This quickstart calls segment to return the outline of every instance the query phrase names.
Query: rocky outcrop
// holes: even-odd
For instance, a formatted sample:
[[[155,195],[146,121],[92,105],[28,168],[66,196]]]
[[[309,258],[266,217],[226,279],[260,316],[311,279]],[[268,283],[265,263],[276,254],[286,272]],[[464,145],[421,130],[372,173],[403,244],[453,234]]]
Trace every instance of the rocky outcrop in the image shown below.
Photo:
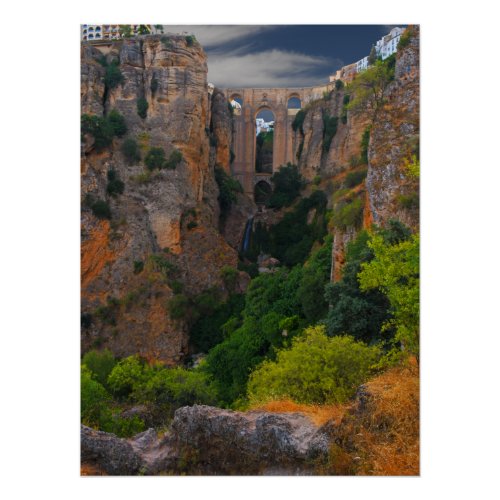
[[[347,121],[344,125],[341,119],[344,97],[346,93],[344,89],[334,90],[329,98],[321,99],[312,103],[305,109],[306,113],[302,128],[297,130],[294,135],[294,156],[299,155],[298,163],[301,173],[305,179],[312,181],[315,176],[319,176],[323,179],[331,179],[349,170],[351,159],[359,157],[361,148],[361,139],[363,132],[370,121],[368,115],[364,114],[357,115],[347,114]],[[333,137],[328,151],[323,151],[323,142],[324,120],[325,116],[338,118],[337,131]]]
[[[329,446],[327,426],[318,428],[306,417],[300,413],[280,414],[261,412],[235,412],[212,407],[198,405],[177,409],[169,432],[160,438],[152,428],[128,440],[82,426],[81,437],[82,462],[95,464],[111,475],[148,474],[176,474],[180,473],[214,475],[311,474],[316,464],[327,459]]]
[[[229,109],[227,98],[221,90],[215,88],[211,98],[211,118],[210,123],[211,145],[214,150],[213,159],[213,166],[218,165],[224,169],[230,175],[231,150],[233,130],[233,126],[232,115]]]
[[[143,465],[143,460],[130,443],[123,439],[117,438],[115,435],[95,430],[83,425],[81,427],[81,461],[96,464],[102,468],[110,475],[133,475],[137,474]]]
[[[168,303],[173,296],[172,285],[174,281],[182,283],[184,293],[191,296],[214,286],[225,293],[220,271],[225,266],[237,267],[237,253],[219,233],[218,190],[210,160],[209,126],[211,122],[220,139],[220,157],[226,138],[222,132],[227,125],[225,117],[222,126],[218,124],[219,113],[210,118],[206,57],[199,43],[189,45],[184,36],[145,36],[114,41],[106,56],[87,43],[82,43],[81,97],[82,113],[102,116],[115,109],[124,117],[127,128],[125,136],[114,139],[110,146],[97,151],[90,135],[85,136],[82,145],[81,173],[82,209],[82,311],[87,319],[82,334],[82,350],[106,345],[118,356],[137,354],[169,364],[179,363],[187,353],[188,340],[187,325],[182,318],[171,320]],[[176,149],[183,158],[174,170],[164,169],[148,173],[144,164],[145,155],[153,147],[163,147],[167,158]],[[113,197],[107,194],[107,174],[112,169],[125,184],[124,194]],[[111,220],[98,219],[90,209],[91,199],[109,202]],[[141,159],[128,161],[121,150],[126,139],[134,139],[140,147]],[[105,76],[113,62],[117,63],[123,80],[114,87],[106,83]],[[137,112],[137,102],[143,98],[147,103],[147,115],[143,119]]]
[[[375,223],[383,225],[391,218],[398,219],[416,230],[419,224],[418,191],[418,180],[410,178],[405,165],[418,150],[419,136],[419,26],[408,27],[411,32],[410,44],[397,54],[394,81],[385,92],[386,102],[378,112],[372,129],[368,154],[369,166],[366,184],[369,196],[370,206]]]

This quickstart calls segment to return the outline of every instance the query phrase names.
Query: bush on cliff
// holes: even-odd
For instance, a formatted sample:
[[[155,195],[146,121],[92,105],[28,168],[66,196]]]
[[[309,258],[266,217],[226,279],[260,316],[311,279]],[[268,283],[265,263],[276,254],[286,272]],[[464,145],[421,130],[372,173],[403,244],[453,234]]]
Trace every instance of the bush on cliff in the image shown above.
[[[372,368],[382,355],[380,349],[375,346],[370,347],[347,336],[328,338],[325,333],[324,325],[307,328],[303,335],[295,338],[290,349],[283,349],[278,352],[276,361],[265,361],[251,374],[248,386],[249,398],[251,402],[260,402],[272,399],[289,398],[300,403],[341,403],[353,396],[358,386],[366,380],[372,371]]]
[[[119,178],[117,171],[113,169],[109,169],[107,175],[108,181],[106,189],[107,194],[114,197],[124,192],[125,184]]]
[[[298,167],[290,163],[285,166],[281,166],[278,171],[274,173],[271,179],[273,186],[273,193],[268,203],[269,207],[276,208],[280,208],[284,206],[290,206],[300,193],[301,190],[304,186],[304,180],[299,172]]]
[[[116,137],[121,137],[127,132],[127,128],[124,117],[116,109],[112,109],[106,117],[110,125],[113,130],[113,135],[118,136]]]
[[[135,140],[130,137],[123,142],[121,150],[125,157],[125,158],[129,164],[132,164],[140,161],[141,157],[139,146]]]
[[[215,177],[219,190],[218,200],[221,212],[221,216],[224,217],[230,210],[232,203],[235,203],[237,199],[237,193],[243,193],[243,188],[238,181],[227,174],[223,168],[217,165],[214,171]]]
[[[104,79],[106,88],[112,89],[116,87],[120,84],[123,83],[124,79],[123,75],[120,70],[119,65],[119,61],[113,60],[112,62],[106,65],[106,70]]]
[[[393,317],[385,322],[382,329],[395,328],[395,339],[401,346],[404,351],[418,357],[419,353],[419,235],[412,235],[409,239],[395,243],[387,242],[382,235],[374,235],[368,243],[374,254],[374,259],[361,265],[361,271],[358,276],[360,289],[364,291],[376,289],[384,293],[389,301]]]
[[[151,171],[155,169],[161,169],[165,167],[166,161],[165,152],[162,147],[152,147],[148,152],[144,160],[147,168]]]
[[[117,110],[112,110],[108,116],[100,117],[95,115],[83,114],[81,117],[81,131],[82,135],[89,134],[93,136],[94,140],[94,148],[98,151],[100,151],[111,144],[114,136],[122,137],[126,133],[127,129],[124,118]]]
[[[90,370],[92,378],[96,380],[104,386],[106,386],[108,377],[117,362],[112,352],[107,349],[101,351],[91,350],[84,355],[82,361],[85,366]]]
[[[148,105],[149,107],[147,100],[143,97],[141,97],[137,99],[137,104],[136,102],[137,108],[137,112],[140,117],[144,119],[145,119],[147,115]]]

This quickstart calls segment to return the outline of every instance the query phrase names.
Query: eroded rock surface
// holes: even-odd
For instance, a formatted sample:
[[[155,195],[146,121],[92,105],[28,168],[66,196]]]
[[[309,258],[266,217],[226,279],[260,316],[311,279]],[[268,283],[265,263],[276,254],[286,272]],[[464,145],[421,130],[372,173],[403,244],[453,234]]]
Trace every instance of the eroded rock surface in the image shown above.
[[[322,428],[318,428],[305,416],[299,413],[279,414],[260,412],[235,412],[218,408],[197,405],[177,409],[169,432],[160,438],[152,428],[128,440],[82,426],[82,460],[97,464],[109,474],[115,475],[144,474],[175,474],[179,473],[215,475],[300,474],[311,474],[317,462],[327,459],[329,448],[328,433]]]

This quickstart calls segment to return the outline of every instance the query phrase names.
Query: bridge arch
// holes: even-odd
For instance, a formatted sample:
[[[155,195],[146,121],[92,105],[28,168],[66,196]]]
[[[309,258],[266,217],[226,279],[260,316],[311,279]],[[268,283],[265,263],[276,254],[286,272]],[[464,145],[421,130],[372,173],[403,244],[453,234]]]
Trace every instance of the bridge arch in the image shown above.
[[[232,145],[233,159],[231,166],[232,175],[240,180],[246,193],[250,196],[255,196],[255,186],[261,181],[260,176],[265,174],[269,177],[283,165],[297,162],[296,154],[297,140],[291,126],[297,112],[312,99],[319,97],[334,84],[328,84],[317,87],[273,88],[227,88],[224,92],[230,103],[235,98],[241,98],[241,111],[233,113],[233,141]],[[272,171],[268,172],[256,172],[256,119],[259,113],[266,110],[271,111],[274,115]]]
[[[272,194],[272,187],[270,181],[267,179],[262,179],[255,182],[254,189],[254,199],[255,203],[260,204],[267,204]]]

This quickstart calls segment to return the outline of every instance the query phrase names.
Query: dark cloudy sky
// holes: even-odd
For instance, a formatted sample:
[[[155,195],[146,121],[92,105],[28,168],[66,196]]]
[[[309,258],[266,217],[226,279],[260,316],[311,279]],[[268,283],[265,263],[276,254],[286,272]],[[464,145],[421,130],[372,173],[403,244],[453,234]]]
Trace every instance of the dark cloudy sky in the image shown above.
[[[284,25],[272,26],[268,25],[254,26],[249,25],[173,26],[165,25],[165,29],[170,32],[193,32],[208,54],[209,81],[220,87],[274,87],[313,86],[328,81],[328,76],[344,65],[354,62],[369,54],[372,44],[389,32],[393,25]]]

